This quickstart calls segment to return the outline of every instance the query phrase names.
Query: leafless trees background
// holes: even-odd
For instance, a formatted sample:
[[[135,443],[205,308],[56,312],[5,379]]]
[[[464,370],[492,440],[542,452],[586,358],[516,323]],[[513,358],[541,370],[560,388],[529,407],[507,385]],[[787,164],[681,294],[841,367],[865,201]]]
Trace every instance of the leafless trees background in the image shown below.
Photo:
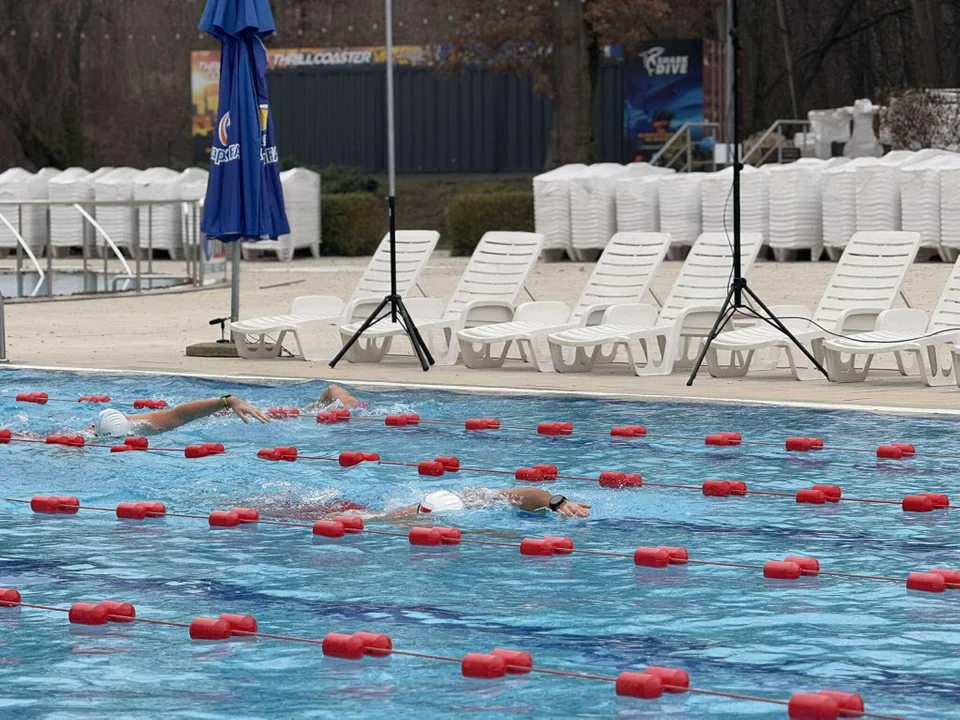
[[[204,0],[0,0],[0,166],[86,165],[183,166],[190,163],[189,51],[215,46],[196,30]],[[849,104],[859,96],[882,102],[905,87],[960,87],[960,0],[741,0],[747,130],[760,129],[776,118],[805,113],[808,109]],[[525,36],[553,37],[561,43],[621,40],[629,45],[644,37],[723,37],[723,0],[624,0],[620,2],[565,0],[544,3],[539,0],[402,0],[395,3],[396,43],[421,45],[447,42],[464,32],[467,16],[481,23],[496,13],[526,9],[537,16],[499,28]],[[382,0],[272,0],[279,30],[277,46],[382,45]],[[588,32],[572,31],[592,5],[611,12],[589,20]],[[580,147],[564,149],[563,154],[582,153],[582,131]],[[632,22],[617,15],[616,10],[627,10]]]

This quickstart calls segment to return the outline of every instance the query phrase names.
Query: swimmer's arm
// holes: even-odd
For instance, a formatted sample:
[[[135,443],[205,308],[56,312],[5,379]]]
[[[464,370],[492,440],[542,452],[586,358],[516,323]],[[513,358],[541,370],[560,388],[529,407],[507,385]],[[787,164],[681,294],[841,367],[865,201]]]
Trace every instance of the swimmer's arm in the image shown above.
[[[224,405],[221,398],[208,399],[189,402],[169,409],[127,417],[133,423],[138,423],[146,425],[158,432],[171,430],[198,419],[212,415],[224,409]],[[251,417],[261,422],[269,422],[268,418],[255,408],[239,398],[231,397],[226,400],[229,407],[243,422],[247,423]]]
[[[552,494],[546,491],[533,488],[518,488],[498,491],[512,504],[522,510],[532,512],[548,509]],[[558,514],[569,517],[589,517],[590,504],[567,500],[556,510]]]
[[[346,390],[335,384],[331,384],[326,388],[318,399],[318,402],[324,406],[332,404],[339,400],[343,407],[349,410],[357,406],[359,401],[355,398]]]

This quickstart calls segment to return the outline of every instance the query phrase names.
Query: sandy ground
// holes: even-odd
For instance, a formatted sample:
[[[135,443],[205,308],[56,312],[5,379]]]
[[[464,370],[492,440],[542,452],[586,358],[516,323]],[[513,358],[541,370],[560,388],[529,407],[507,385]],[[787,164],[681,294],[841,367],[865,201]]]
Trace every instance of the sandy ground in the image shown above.
[[[890,369],[878,370],[865,383],[832,384],[825,381],[796,382],[783,370],[732,380],[712,379],[704,370],[692,388],[685,387],[686,375],[678,373],[666,378],[636,378],[625,365],[615,365],[588,375],[542,374],[516,361],[499,370],[473,371],[459,365],[423,373],[410,356],[391,358],[379,365],[341,363],[335,370],[323,363],[292,360],[253,361],[185,357],[185,345],[218,338],[218,330],[207,325],[211,318],[230,314],[230,290],[224,288],[188,293],[8,304],[6,308],[7,355],[12,365],[315,379],[479,387],[714,399],[838,404],[874,407],[954,410],[960,407],[960,388],[926,388],[917,379],[902,378]],[[282,264],[268,261],[243,263],[241,316],[287,313],[292,297],[314,293],[349,297],[368,259],[364,258],[327,258]],[[751,287],[769,304],[798,303],[814,308],[835,267],[832,263],[789,263],[757,262],[750,277]],[[575,302],[593,267],[587,263],[538,263],[527,286],[535,299]],[[951,268],[941,263],[914,263],[903,288],[911,306],[933,310]],[[445,301],[451,296],[467,260],[438,251],[421,277],[421,291]],[[338,334],[330,327],[312,338],[319,357],[330,358],[339,348]],[[681,265],[677,262],[665,262],[654,283],[654,293],[665,298]],[[154,270],[172,272],[183,265],[159,261]]]

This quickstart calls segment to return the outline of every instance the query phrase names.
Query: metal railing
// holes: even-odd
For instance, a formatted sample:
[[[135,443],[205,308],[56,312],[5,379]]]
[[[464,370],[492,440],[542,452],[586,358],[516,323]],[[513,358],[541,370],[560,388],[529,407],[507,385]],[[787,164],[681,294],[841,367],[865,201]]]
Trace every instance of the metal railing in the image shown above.
[[[650,160],[650,165],[662,165],[663,167],[675,169],[679,172],[691,172],[694,168],[695,161],[693,155],[693,141],[691,130],[696,129],[718,131],[722,126],[717,122],[688,122],[683,124]],[[715,154],[711,152],[711,159],[702,163],[710,166],[712,170],[716,172],[716,163]],[[668,151],[676,145],[677,151],[671,156],[667,157]],[[678,167],[675,164],[679,157],[684,159],[684,164]],[[685,144],[681,146],[677,146],[681,138],[685,139]]]
[[[763,165],[775,152],[777,156],[777,164],[783,163],[783,149],[788,145],[794,147],[793,134],[788,139],[779,129],[789,126],[803,128],[797,134],[801,135],[801,155],[806,145],[807,137],[811,130],[811,124],[809,120],[780,119],[774,122],[761,136],[743,156],[742,162],[748,164]],[[776,137],[776,142],[759,156],[758,160],[754,163],[751,158],[757,153],[764,150],[764,142],[771,137]]]
[[[0,231],[5,227],[16,240],[16,273],[17,297],[25,297],[24,286],[25,269],[24,260],[28,258],[39,279],[28,297],[54,296],[54,256],[56,247],[81,247],[85,291],[87,279],[94,275],[94,292],[143,291],[145,279],[152,286],[161,279],[170,284],[200,287],[221,280],[219,267],[215,267],[216,275],[207,277],[211,271],[210,258],[224,256],[220,242],[204,238],[199,229],[203,200],[170,200],[102,201],[85,202],[41,200],[0,200]],[[175,220],[180,226],[180,244],[176,248],[183,251],[184,273],[154,274],[154,208],[180,208]],[[55,245],[51,208],[71,208],[81,219],[82,243],[75,245]],[[96,218],[96,209],[106,207],[126,207],[134,210],[129,237],[113,239]],[[38,207],[44,208],[46,235],[44,242],[31,244],[24,237],[24,210],[33,210]],[[103,240],[103,290],[96,270],[91,270],[91,261],[96,260],[90,239],[98,237]],[[111,280],[109,265],[112,256],[119,261],[123,271]],[[46,251],[46,270],[41,264],[33,250],[42,248]],[[228,280],[226,259],[222,263],[222,282]],[[128,248],[133,264],[125,257],[120,246]],[[141,236],[141,228],[146,229],[146,245]],[[15,207],[16,225],[10,218]]]

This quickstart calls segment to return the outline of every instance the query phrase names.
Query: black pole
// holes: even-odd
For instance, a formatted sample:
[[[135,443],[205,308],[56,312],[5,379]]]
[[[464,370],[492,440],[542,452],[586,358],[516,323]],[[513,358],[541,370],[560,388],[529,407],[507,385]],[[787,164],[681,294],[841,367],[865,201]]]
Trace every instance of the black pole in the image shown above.
[[[789,339],[824,376],[829,377],[822,365],[810,352],[770,310],[750,288],[742,274],[741,253],[741,192],[740,177],[742,168],[741,147],[741,112],[740,73],[739,0],[730,0],[730,26],[729,31],[732,51],[733,135],[733,220],[732,269],[731,286],[714,324],[705,339],[686,384],[692,386],[714,340],[746,305],[742,302],[744,290],[759,307],[761,312],[748,307],[749,315],[769,324]]]
[[[415,355],[424,371],[434,364],[434,360],[411,316],[405,306],[397,288],[395,198],[395,119],[394,102],[392,0],[385,0],[387,125],[389,241],[390,253],[390,293],[360,326],[329,364],[333,368],[346,355],[367,329],[389,317],[392,323],[399,324],[408,337]],[[389,312],[381,314],[388,306]]]
[[[733,134],[733,261],[733,277],[734,303],[737,308],[742,305],[742,289],[743,283],[741,259],[741,192],[740,177],[742,168],[741,155],[740,53],[738,0],[731,0],[730,34],[732,50],[732,84],[734,121]]]

